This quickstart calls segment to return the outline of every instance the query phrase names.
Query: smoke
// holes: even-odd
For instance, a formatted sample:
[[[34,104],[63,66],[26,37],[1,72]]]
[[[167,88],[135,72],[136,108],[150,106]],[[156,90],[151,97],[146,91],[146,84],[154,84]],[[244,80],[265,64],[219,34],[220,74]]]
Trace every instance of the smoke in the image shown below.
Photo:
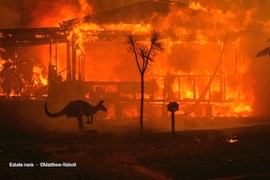
[[[42,0],[38,1],[32,0],[15,0],[11,2],[3,0],[1,0],[0,3],[1,4],[0,8],[0,15],[1,19],[0,28],[16,28],[35,27],[39,27],[58,26],[60,22],[71,19],[75,18],[92,13],[92,8],[90,4],[85,0],[62,0],[54,1]]]
[[[141,0],[130,0],[132,1],[116,0],[112,1],[112,0],[59,0],[55,1],[49,0],[11,0],[13,1],[0,0],[0,16],[1,20],[0,24],[0,28],[15,28],[36,27],[40,27],[57,26],[63,21],[88,15],[94,12],[98,12],[123,6],[143,1]]]
[[[92,4],[94,8],[94,12],[100,12],[112,9],[121,7],[145,1],[146,0],[127,0],[129,1],[125,0],[88,0],[90,4],[91,3]]]
[[[19,23],[20,25],[20,18],[19,6],[16,2],[15,0],[10,2],[11,1],[1,0],[0,1],[0,20],[1,18],[0,24],[0,28],[14,28],[18,26]]]

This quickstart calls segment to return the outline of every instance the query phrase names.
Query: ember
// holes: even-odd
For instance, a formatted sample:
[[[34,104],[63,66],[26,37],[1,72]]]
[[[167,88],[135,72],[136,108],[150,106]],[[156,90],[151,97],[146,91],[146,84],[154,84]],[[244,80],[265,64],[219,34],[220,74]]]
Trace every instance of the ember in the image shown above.
[[[230,143],[235,143],[239,141],[236,139],[227,139],[227,142]]]

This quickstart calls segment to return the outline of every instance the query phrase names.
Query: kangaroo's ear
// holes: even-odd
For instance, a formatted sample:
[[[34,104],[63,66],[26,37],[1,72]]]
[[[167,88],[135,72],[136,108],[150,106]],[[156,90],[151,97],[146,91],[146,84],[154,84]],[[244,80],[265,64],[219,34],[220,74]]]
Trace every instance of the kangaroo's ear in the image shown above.
[[[103,104],[104,100],[102,100],[97,104]]]

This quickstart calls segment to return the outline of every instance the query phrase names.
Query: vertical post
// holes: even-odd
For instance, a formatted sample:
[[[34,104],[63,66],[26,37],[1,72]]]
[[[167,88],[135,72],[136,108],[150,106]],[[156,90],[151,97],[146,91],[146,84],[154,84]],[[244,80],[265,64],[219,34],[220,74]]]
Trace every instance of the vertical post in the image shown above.
[[[143,133],[143,125],[144,109],[144,75],[142,72],[141,77],[141,95],[140,110],[140,132]]]
[[[52,69],[51,71],[52,65],[52,41],[50,41],[49,48],[49,53],[50,57],[49,58],[48,73],[48,95],[50,98],[53,93],[51,92],[53,91],[52,88],[53,87],[52,84]]]
[[[171,111],[171,122],[172,134],[174,137],[175,133],[175,120],[174,111]]]
[[[77,58],[79,58],[78,63],[78,80],[81,81],[81,64],[82,56],[81,55]]]
[[[74,37],[72,37],[72,80],[75,81],[76,79],[76,47]]]
[[[167,105],[168,111],[172,112],[171,113],[171,124],[172,134],[174,137],[175,133],[175,117],[174,112],[179,110],[179,104],[176,102],[171,102]]]
[[[82,81],[85,81],[85,54],[82,54],[84,55],[80,55],[82,56],[81,61],[81,77]]]
[[[49,48],[49,52],[50,56],[49,59],[48,74],[48,81],[50,87],[51,84],[52,76],[53,76],[51,68],[52,66],[52,41],[50,41]]]
[[[70,51],[70,42],[67,42],[66,49],[67,47],[66,51],[67,49],[66,53],[67,51],[66,57],[67,55],[67,79],[69,82],[72,78],[71,77],[71,66]]]
[[[52,42],[51,41],[49,45],[49,49],[50,55],[49,64],[52,64]]]

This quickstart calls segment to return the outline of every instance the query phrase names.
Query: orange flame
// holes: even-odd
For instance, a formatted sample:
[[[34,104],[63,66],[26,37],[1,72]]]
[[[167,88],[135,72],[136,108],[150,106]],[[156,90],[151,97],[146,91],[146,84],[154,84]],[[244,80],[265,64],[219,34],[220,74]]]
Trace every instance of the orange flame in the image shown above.
[[[47,85],[48,83],[47,77],[46,79],[43,75],[43,73],[44,73],[42,68],[38,66],[33,66],[33,70],[32,68],[33,73],[32,80],[34,85]]]
[[[164,76],[169,72],[175,75],[202,75],[211,76],[220,55],[220,49],[225,35],[229,34],[228,42],[231,46],[225,48],[222,68],[219,72],[219,76],[231,74],[237,79],[233,82],[226,80],[227,84],[221,85],[219,78],[215,78],[211,86],[211,94],[209,91],[204,98],[212,102],[214,116],[250,116],[253,110],[252,105],[255,98],[253,93],[252,84],[242,85],[241,82],[248,82],[253,80],[249,76],[245,79],[238,78],[239,73],[241,78],[248,70],[250,59],[247,58],[246,52],[240,52],[240,48],[244,49],[243,45],[246,37],[241,33],[245,31],[253,21],[255,9],[250,9],[241,11],[232,9],[226,11],[215,7],[212,8],[206,7],[198,2],[192,1],[186,10],[173,8],[166,17],[162,17],[160,21],[154,21],[148,24],[127,24],[129,23],[109,24],[81,23],[75,26],[70,33],[68,40],[74,43],[77,51],[77,55],[85,55],[87,50],[85,46],[98,42],[98,34],[108,31],[112,34],[122,33],[123,31],[135,34],[143,34],[148,33],[153,29],[157,29],[164,33],[164,43],[165,49],[164,53],[157,56],[155,63],[151,68],[152,77],[159,76]],[[198,84],[194,90],[193,81],[187,77],[181,79],[181,84],[179,85],[176,79],[170,85],[166,85],[163,79],[157,80],[158,89],[155,93],[157,99],[163,99],[165,95],[163,89],[169,86],[172,90],[170,98],[173,100],[178,98],[180,101],[187,100],[198,100],[202,92],[205,87],[206,83]],[[88,5],[86,0],[80,0],[81,8],[81,13],[68,6],[59,12],[61,15],[61,21],[50,16],[40,23],[47,26],[57,24],[64,19],[72,18],[77,16],[82,17],[86,14],[92,13],[93,9]],[[111,60],[108,64],[105,57],[96,56],[103,59],[104,65],[101,61],[95,62],[101,64],[103,70],[97,70],[109,77],[116,72],[112,67],[120,66],[121,62]],[[110,58],[121,59],[126,59],[126,56],[119,56],[119,46],[113,47],[114,43],[110,42],[101,42],[111,48],[115,53],[110,56]],[[96,70],[91,71],[96,73],[87,72],[89,77],[94,76],[96,81],[102,81],[104,76],[99,76]],[[257,20],[257,23],[262,25],[265,29],[269,29],[269,22]],[[239,38],[236,39],[230,38],[230,34],[240,33]],[[138,114],[136,110],[124,113],[133,116]],[[121,81],[122,74],[114,76],[115,80]],[[34,73],[41,75],[40,69],[33,69]],[[98,50],[100,54],[105,54],[101,46]],[[231,65],[239,61],[235,70]],[[43,84],[47,84],[46,80],[41,80]],[[128,69],[123,65],[121,70]],[[64,68],[63,62],[59,64]],[[134,72],[128,71],[129,75]],[[165,33],[170,31],[169,35]],[[42,79],[45,77],[38,77]],[[106,55],[108,50],[106,49]]]
[[[189,8],[193,10],[200,10],[207,11],[207,8],[202,6],[199,2],[193,2],[195,1],[191,2],[189,5]]]

